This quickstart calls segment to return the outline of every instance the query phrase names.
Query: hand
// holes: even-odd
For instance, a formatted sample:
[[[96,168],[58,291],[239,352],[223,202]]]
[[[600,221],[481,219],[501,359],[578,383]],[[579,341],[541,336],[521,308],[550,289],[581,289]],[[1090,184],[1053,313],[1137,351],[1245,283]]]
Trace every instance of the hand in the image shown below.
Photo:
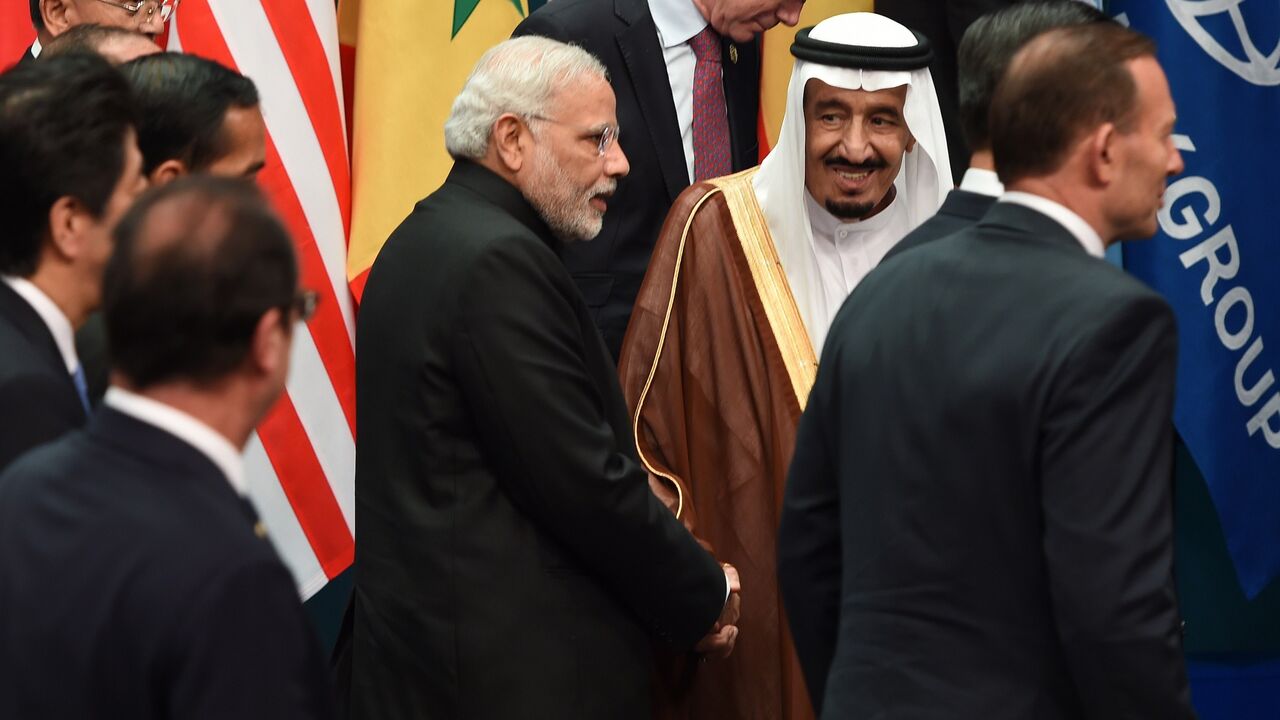
[[[719,618],[710,631],[695,647],[695,651],[705,656],[721,659],[727,658],[733,651],[739,631],[735,624],[740,616],[740,580],[736,569],[728,564],[723,564],[729,594]]]
[[[738,631],[737,627],[732,625],[722,627],[718,622],[712,632],[702,638],[694,648],[696,652],[706,657],[721,659],[727,658],[731,654],[737,639]]]

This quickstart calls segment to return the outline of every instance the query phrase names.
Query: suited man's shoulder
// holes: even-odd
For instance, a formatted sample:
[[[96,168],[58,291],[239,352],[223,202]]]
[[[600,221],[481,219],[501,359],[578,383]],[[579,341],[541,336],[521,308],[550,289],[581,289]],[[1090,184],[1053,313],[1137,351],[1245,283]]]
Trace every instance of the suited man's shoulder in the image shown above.
[[[513,35],[540,35],[566,41],[577,40],[602,34],[619,21],[618,10],[623,6],[632,7],[637,14],[648,13],[647,2],[643,0],[556,0],[547,3],[524,19],[517,27]]]

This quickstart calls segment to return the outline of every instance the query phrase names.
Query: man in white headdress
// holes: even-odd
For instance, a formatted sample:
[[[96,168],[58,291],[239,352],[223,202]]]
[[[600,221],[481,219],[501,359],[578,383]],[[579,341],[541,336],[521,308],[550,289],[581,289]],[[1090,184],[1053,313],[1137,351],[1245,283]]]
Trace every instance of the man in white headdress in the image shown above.
[[[816,357],[834,315],[849,293],[897,241],[937,211],[952,183],[942,119],[927,66],[932,54],[924,37],[889,19],[868,12],[836,16],[798,34],[785,114],[778,144],[760,167],[692,186],[678,198],[660,235],[624,342],[619,371],[632,416],[639,454],[650,472],[652,489],[719,558],[741,570],[742,630],[734,655],[720,663],[672,663],[659,686],[664,717],[810,718],[812,714],[783,619],[775,572],[776,532],[784,483],[799,419],[816,371]]]

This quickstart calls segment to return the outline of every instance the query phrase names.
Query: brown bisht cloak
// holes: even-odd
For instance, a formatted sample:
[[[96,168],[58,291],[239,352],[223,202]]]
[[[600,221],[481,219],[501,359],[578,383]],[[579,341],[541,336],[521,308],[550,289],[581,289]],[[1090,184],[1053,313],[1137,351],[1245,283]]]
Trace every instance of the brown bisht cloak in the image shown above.
[[[742,613],[736,647],[730,659],[701,663],[691,657],[660,657],[656,683],[655,718],[810,720],[813,714],[786,624],[777,582],[776,545],[784,484],[801,412],[816,371],[816,358],[750,183],[755,169],[689,187],[676,201],[659,236],[624,342],[619,369],[624,393],[633,414],[638,451],[650,474],[653,489],[720,561],[734,564],[742,577]]]

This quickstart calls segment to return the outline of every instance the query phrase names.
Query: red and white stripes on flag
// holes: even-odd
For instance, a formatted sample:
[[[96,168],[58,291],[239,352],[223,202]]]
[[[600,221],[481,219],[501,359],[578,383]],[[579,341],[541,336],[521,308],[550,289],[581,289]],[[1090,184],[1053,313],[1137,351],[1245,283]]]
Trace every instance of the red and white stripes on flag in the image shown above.
[[[168,49],[206,57],[238,70],[256,83],[268,133],[265,166],[258,179],[293,236],[300,260],[302,285],[321,294],[321,301],[305,332],[296,332],[286,392],[251,439],[246,456],[250,493],[277,548],[293,572],[305,599],[350,565],[354,554],[355,377],[353,300],[345,277],[351,189],[339,62],[336,12],[334,0],[183,0],[170,27]]]

